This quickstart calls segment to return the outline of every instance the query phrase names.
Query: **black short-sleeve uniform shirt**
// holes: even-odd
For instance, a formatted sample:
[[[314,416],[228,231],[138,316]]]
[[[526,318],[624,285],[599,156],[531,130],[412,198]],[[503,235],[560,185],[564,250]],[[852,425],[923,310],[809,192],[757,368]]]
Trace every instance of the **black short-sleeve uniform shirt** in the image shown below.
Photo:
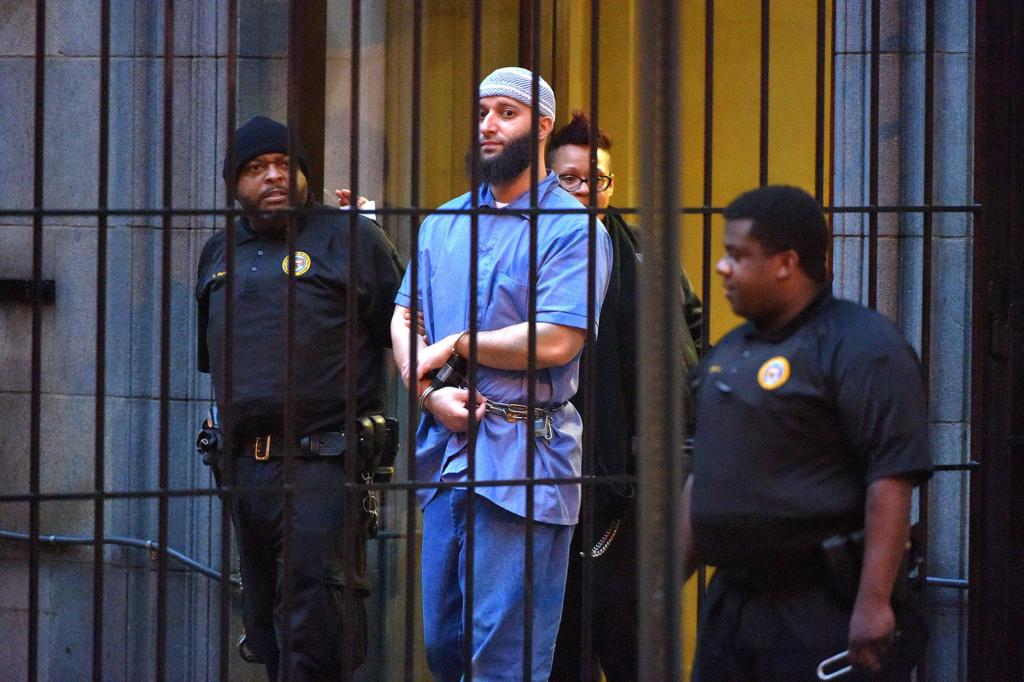
[[[354,274],[349,273],[350,216],[318,205],[300,222],[295,249],[294,394],[297,436],[342,427],[345,416],[346,372],[346,331],[349,324],[356,324],[356,364],[351,373],[355,380],[359,415],[383,410],[383,350],[390,345],[390,324],[394,299],[401,277],[401,266],[393,246],[377,224],[361,216],[356,218]],[[287,245],[283,238],[257,235],[242,218],[235,231],[233,362],[233,412],[238,438],[282,432],[285,388]],[[197,282],[199,370],[211,373],[218,404],[224,405],[225,332],[226,234],[222,229],[207,241],[200,259]],[[348,286],[356,286],[357,309],[353,315],[347,308]]]
[[[917,355],[898,329],[881,315],[852,302],[836,300],[826,289],[794,321],[772,334],[759,333],[749,322],[727,334],[695,370],[692,381],[697,403],[691,517],[697,551],[703,561],[721,567],[744,567],[813,550],[827,536],[863,527],[866,488],[874,481],[892,476],[925,480],[931,473],[923,379]]]

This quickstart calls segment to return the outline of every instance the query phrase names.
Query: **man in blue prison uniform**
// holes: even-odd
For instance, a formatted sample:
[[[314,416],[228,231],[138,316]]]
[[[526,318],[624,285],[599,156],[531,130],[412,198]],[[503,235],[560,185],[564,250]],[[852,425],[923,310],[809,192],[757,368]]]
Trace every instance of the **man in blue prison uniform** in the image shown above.
[[[516,210],[529,208],[531,171],[538,180],[537,204],[542,208],[580,209],[577,201],[559,186],[557,176],[545,169],[543,147],[553,127],[556,100],[549,86],[540,79],[538,167],[532,170],[531,125],[532,73],[521,68],[503,68],[492,73],[480,84],[480,146],[469,153],[478,155],[483,183],[477,190],[480,207],[504,208],[512,213],[479,217],[477,356],[478,423],[474,476],[476,480],[521,479],[527,477],[528,416],[508,411],[508,405],[528,402],[529,216]],[[465,637],[472,635],[472,673],[478,680],[524,680],[524,607],[527,489],[519,484],[499,487],[424,489],[418,493],[424,512],[422,557],[425,640],[430,671],[441,680],[459,680],[466,666],[463,656]],[[410,368],[409,331],[404,320],[411,305],[411,278],[407,275],[397,296],[392,332],[396,360],[408,385],[415,386],[423,414],[417,433],[417,481],[468,481],[468,391],[463,385],[433,389],[427,374],[469,353],[470,219],[469,215],[433,215],[423,222],[419,236],[417,302],[423,313],[426,337],[418,340],[418,368]],[[588,219],[580,213],[538,215],[536,326],[536,402],[534,476],[540,479],[580,476],[582,421],[569,400],[577,391],[580,355],[587,328]],[[532,656],[532,680],[548,679],[564,593],[570,542],[580,507],[579,484],[542,484],[534,486]],[[611,251],[607,232],[596,224],[596,324],[608,279]],[[467,505],[474,504],[473,622],[464,622]],[[471,209],[473,200],[468,192],[442,208]]]

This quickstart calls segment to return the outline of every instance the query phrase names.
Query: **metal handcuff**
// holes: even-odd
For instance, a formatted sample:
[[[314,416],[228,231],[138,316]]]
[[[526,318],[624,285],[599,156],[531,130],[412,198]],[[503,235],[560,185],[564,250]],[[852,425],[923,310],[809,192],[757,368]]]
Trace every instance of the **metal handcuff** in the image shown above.
[[[853,668],[849,662],[849,656],[850,652],[848,648],[836,654],[821,661],[817,667],[816,671],[818,679],[825,681],[836,679],[847,675],[852,672]],[[901,632],[897,629],[893,636],[893,641],[900,636]],[[830,667],[844,665],[834,670],[829,670]]]
[[[466,374],[469,362],[457,352],[457,343],[468,333],[468,329],[460,334],[451,348],[449,357],[432,378],[431,383],[419,397],[418,404],[421,411],[425,411],[425,402],[429,395],[435,391],[446,387],[467,388]],[[511,424],[517,421],[530,419],[531,412],[528,405],[513,403],[502,403],[488,400],[484,405],[486,412],[499,415]],[[534,419],[534,433],[549,443],[553,437],[553,426],[551,412],[542,408],[534,408],[533,413],[542,415]]]
[[[849,653],[848,649],[821,661],[817,667],[816,671],[818,680],[826,681],[836,679],[844,676],[848,674],[852,671],[852,665],[848,664]],[[830,671],[827,670],[832,666],[844,665],[846,666]]]

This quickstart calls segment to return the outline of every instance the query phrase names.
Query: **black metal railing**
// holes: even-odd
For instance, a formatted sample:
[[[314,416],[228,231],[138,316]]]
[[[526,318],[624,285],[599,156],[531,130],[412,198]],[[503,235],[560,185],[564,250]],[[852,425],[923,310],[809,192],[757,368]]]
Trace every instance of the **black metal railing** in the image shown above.
[[[169,560],[183,561],[218,582],[218,678],[231,678],[231,498],[244,489],[233,485],[231,457],[226,458],[225,486],[171,486],[171,358],[174,326],[172,236],[176,220],[191,217],[221,218],[227,234],[225,374],[220,378],[226,397],[221,413],[230,452],[233,420],[234,236],[239,215],[230,176],[224,207],[178,207],[174,193],[175,107],[175,1],[163,4],[161,179],[159,208],[110,208],[111,3],[100,3],[98,196],[95,209],[45,207],[46,111],[60,104],[46,99],[46,0],[35,2],[34,142],[31,208],[0,208],[0,217],[32,219],[32,281],[43,281],[44,220],[58,216],[96,218],[96,320],[92,491],[42,492],[41,484],[43,299],[31,296],[29,474],[28,491],[0,494],[0,505],[28,504],[29,533],[3,533],[0,538],[28,542],[27,673],[31,681],[40,674],[40,590],[42,550],[53,543],[92,544],[91,676],[104,680],[106,543],[143,547],[157,556],[153,679],[165,679],[168,665]],[[410,396],[403,413],[408,431],[403,460],[410,479],[379,483],[358,482],[353,458],[346,462],[348,484],[343,489],[351,515],[358,515],[359,495],[368,488],[405,496],[404,529],[389,529],[380,538],[401,539],[404,552],[402,677],[417,680],[423,668],[415,646],[417,489],[524,485],[526,496],[524,662],[533,654],[534,486],[546,483],[581,483],[584,490],[583,547],[592,545],[595,528],[590,502],[596,485],[620,482],[639,484],[642,535],[637,550],[640,582],[663,598],[641,601],[640,679],[675,679],[682,669],[682,602],[679,533],[673,512],[681,489],[679,453],[682,446],[679,360],[663,340],[679,332],[681,323],[671,283],[678,268],[682,216],[700,215],[704,319],[699,346],[705,353],[712,343],[709,320],[713,312],[713,225],[723,207],[715,205],[713,180],[716,2],[705,0],[702,177],[699,206],[682,206],[680,196],[679,32],[679,8],[673,3],[639,0],[640,62],[648,92],[640,102],[640,186],[644,188],[638,208],[620,209],[642,219],[646,239],[641,351],[648,363],[640,377],[641,394],[660,409],[640,409],[641,452],[637,476],[600,476],[593,467],[594,427],[585,423],[583,476],[550,480],[536,476],[533,422],[528,423],[525,478],[499,481],[476,480],[475,400],[478,368],[478,287],[479,218],[495,211],[481,205],[474,191],[471,210],[442,210],[422,206],[421,109],[411,108],[409,205],[382,206],[375,213],[409,228],[411,292],[423,276],[416,259],[420,221],[427,215],[464,214],[470,219],[469,396],[468,482],[415,481],[415,425],[419,419],[415,396]],[[157,486],[118,491],[108,487],[107,437],[109,220],[120,217],[160,219]],[[880,205],[881,0],[870,2],[867,205],[836,205],[826,150],[835,121],[826,121],[826,107],[834,92],[835,4],[820,0],[815,5],[814,146],[813,191],[829,218],[848,213],[866,217],[866,232],[834,238],[866,240],[866,303],[878,305],[879,215],[922,215],[921,317],[920,354],[926,377],[932,368],[933,318],[933,215],[946,213],[978,215],[979,205],[935,203],[935,4],[925,2],[923,181],[920,203]],[[532,177],[529,194],[530,266],[527,403],[537,404],[537,326],[538,217],[554,213],[587,215],[590,246],[588,257],[587,346],[595,342],[597,217],[596,188],[591,184],[589,207],[556,211],[538,207],[538,180]],[[223,497],[217,528],[221,538],[216,570],[168,549],[171,499],[219,496]],[[758,181],[764,186],[770,179],[771,1],[760,0]],[[133,499],[157,501],[157,538],[154,543],[108,535],[107,501]],[[353,200],[360,189],[361,2],[351,0],[350,179]],[[457,87],[469,142],[475,144],[479,135],[477,89],[482,73],[482,0],[472,1],[470,79]],[[40,530],[41,504],[73,501],[92,502],[94,537],[44,535]],[[238,98],[238,2],[227,0],[224,108],[222,120],[228,150],[232,149]],[[286,298],[285,439],[295,442],[295,268],[290,269]],[[595,175],[601,75],[598,42],[602,27],[600,0],[591,0],[590,59],[591,177]],[[424,2],[412,0],[403,11],[412,12],[412,65],[407,97],[417,103],[424,97]],[[539,136],[538,85],[543,19],[540,0],[525,0],[531,64],[534,72],[531,139]],[[287,106],[290,129],[310,94],[297,86],[302,25],[289,24]],[[474,503],[467,509],[465,620],[472,623],[474,611]],[[294,496],[325,488],[293,485],[293,456],[285,457],[286,526]],[[924,583],[930,587],[970,590],[969,578],[929,576],[924,563]],[[285,533],[282,610],[291,610],[291,549]],[[347,381],[345,432],[356,433],[356,385]],[[583,367],[590,415],[596,398],[595,361],[585,355]],[[357,326],[347,325],[346,366],[350,374],[357,365]],[[294,264],[299,209],[289,210],[288,259]],[[473,678],[473,633],[468,627],[463,644],[466,680]],[[928,537],[930,498],[927,486],[920,490],[919,521]],[[356,214],[349,220],[349,272],[355,272]],[[972,473],[979,465],[974,462],[936,466],[936,472]],[[359,303],[355,286],[347,288],[347,307],[354,319]],[[593,637],[585,627],[581,638],[584,662],[590,659]],[[589,561],[581,574],[586,596],[594,578]],[[409,330],[411,363],[417,366],[415,323]],[[480,168],[474,157],[468,187],[479,186]],[[351,524],[346,524],[346,546],[358,544]],[[585,623],[594,606],[585,596],[582,608]],[[344,667],[351,670],[353,651],[344,647]],[[410,296],[413,319],[420,310],[416,294]],[[285,658],[291,632],[285,617]],[[826,45],[832,44],[833,66],[829,68]]]

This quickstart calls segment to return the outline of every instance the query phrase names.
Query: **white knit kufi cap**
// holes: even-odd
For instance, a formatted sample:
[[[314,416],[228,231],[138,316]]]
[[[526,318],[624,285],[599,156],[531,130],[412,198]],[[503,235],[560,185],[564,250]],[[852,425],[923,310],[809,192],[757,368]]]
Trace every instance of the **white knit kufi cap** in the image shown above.
[[[532,108],[532,83],[533,75],[531,71],[520,67],[504,67],[494,71],[481,82],[479,90],[479,98],[498,96],[508,97]],[[554,94],[551,88],[543,78],[539,78],[539,88],[538,107],[540,115],[554,119],[556,107]]]

